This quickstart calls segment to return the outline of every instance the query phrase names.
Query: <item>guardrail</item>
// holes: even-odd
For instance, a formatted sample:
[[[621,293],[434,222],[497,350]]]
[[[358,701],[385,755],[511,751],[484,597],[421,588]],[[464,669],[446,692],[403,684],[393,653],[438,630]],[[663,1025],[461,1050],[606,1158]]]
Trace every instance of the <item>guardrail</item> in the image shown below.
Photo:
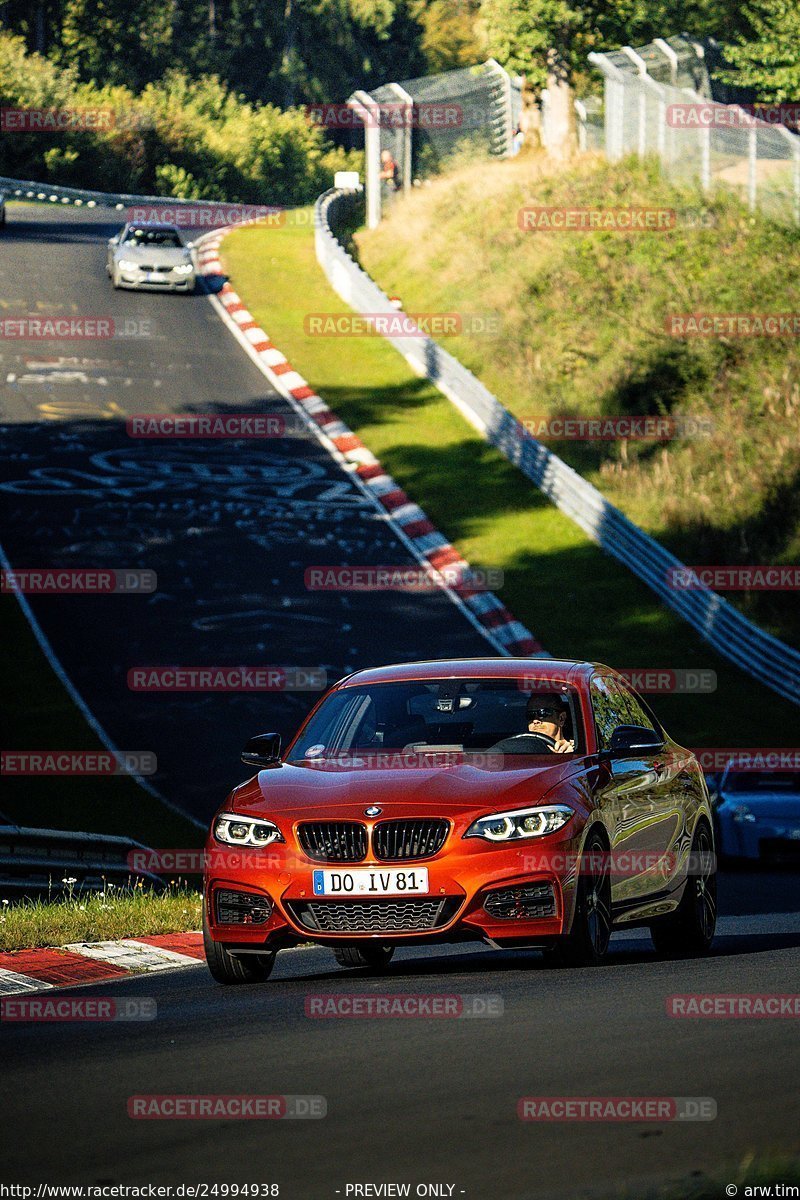
[[[36,202],[93,207],[109,207],[120,209],[139,203],[153,203],[175,205],[200,203],[196,201],[168,197],[122,193],[109,193],[61,186],[0,176],[0,192],[8,199],[32,200]]]
[[[161,890],[164,886],[163,880],[153,873],[136,869],[130,865],[129,857],[134,850],[148,852],[148,848],[131,839],[109,835],[35,828],[9,824],[0,826],[0,896],[51,896],[55,899],[67,894],[104,890],[109,882],[120,888],[132,881],[145,881],[152,887]]]
[[[669,585],[670,575],[677,570],[688,570],[677,558],[627,518],[592,485],[531,434],[473,374],[431,338],[420,336],[386,336],[388,340],[403,356],[416,373],[431,380],[481,434],[526,475],[563,512],[573,520],[596,544],[631,570],[675,613],[684,619],[716,651],[766,686],[800,704],[800,653],[760,628],[720,595],[703,585],[683,590]],[[339,243],[333,228],[348,209],[361,202],[361,191],[332,189],[319,196],[315,208],[315,241],[317,257],[336,293],[354,309],[362,313],[396,314],[396,307]]]

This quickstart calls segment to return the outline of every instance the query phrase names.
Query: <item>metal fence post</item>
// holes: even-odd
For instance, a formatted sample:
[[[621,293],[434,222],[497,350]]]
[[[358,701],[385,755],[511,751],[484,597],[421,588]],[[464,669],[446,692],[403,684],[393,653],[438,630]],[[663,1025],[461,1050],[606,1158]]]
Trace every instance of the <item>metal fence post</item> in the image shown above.
[[[604,75],[605,145],[606,155],[611,162],[622,157],[623,137],[625,77],[620,69],[602,53],[592,52],[588,56],[589,61],[599,68]]]
[[[656,148],[660,160],[664,163],[666,159],[666,89],[648,75],[642,78],[641,85],[644,89],[645,85],[655,96],[657,101],[657,115]]]
[[[402,178],[403,192],[407,194],[410,190],[412,185],[412,134],[414,110],[413,100],[410,94],[397,83],[392,81],[389,85],[400,98],[404,105]]]
[[[489,58],[484,65],[490,71],[499,75],[503,89],[504,118],[503,131],[504,146],[501,152],[501,157],[509,157],[512,153],[514,130],[513,125],[511,91],[511,78],[508,72],[493,58]]]
[[[678,66],[678,59],[677,54],[673,48],[663,39],[659,38],[654,38],[653,43],[664,55],[667,59],[670,65],[670,81],[673,86],[677,86]]]
[[[587,148],[587,118],[588,116],[586,107],[581,100],[576,98],[574,101],[574,108],[578,119],[577,123],[578,129],[578,148],[580,152],[585,152]]]
[[[367,227],[371,229],[379,225],[381,217],[380,144],[380,107],[366,92],[359,90],[354,93],[349,103],[359,112],[364,123],[365,143],[365,179]]]
[[[629,46],[624,46],[620,49],[636,66],[640,77],[637,82],[638,92],[638,125],[637,152],[640,158],[646,155],[647,140],[647,97],[644,85],[642,81],[646,79],[648,74],[645,60],[634,50]]]
[[[698,131],[700,146],[700,180],[703,191],[706,192],[710,189],[711,177],[710,157],[711,135],[711,131],[709,127],[700,127]]]
[[[757,204],[757,128],[754,124],[748,131],[748,204],[750,211],[755,211]]]
[[[795,224],[800,225],[800,135],[794,134],[783,125],[779,125],[775,127],[789,143],[791,149],[792,163],[792,201],[793,217]]]

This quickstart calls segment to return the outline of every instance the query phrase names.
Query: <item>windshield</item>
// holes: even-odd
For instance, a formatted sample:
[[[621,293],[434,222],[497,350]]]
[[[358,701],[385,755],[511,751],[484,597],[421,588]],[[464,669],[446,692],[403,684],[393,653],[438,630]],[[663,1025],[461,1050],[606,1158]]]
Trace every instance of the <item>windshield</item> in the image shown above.
[[[362,755],[378,754],[388,750],[420,753],[447,751],[469,753],[485,752],[544,755],[582,753],[583,747],[576,692],[555,683],[549,691],[524,689],[520,679],[490,679],[425,680],[347,687],[331,694],[314,714],[289,753],[289,762],[334,759],[355,752]]]
[[[124,244],[146,247],[180,248],[183,244],[177,231],[166,229],[153,229],[132,227],[127,232],[124,238]]]

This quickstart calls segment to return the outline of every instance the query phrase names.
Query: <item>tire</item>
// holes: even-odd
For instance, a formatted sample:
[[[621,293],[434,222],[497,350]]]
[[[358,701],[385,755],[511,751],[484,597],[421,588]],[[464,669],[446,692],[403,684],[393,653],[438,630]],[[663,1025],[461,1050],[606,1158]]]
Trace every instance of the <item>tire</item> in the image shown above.
[[[611,932],[611,883],[607,844],[599,833],[589,834],[582,856],[601,855],[604,861],[598,868],[590,864],[586,870],[582,870],[578,880],[575,910],[572,927],[569,934],[556,940],[545,952],[545,959],[554,966],[573,967],[598,966],[606,959]]]
[[[359,946],[338,946],[334,948],[334,955],[340,966],[348,968],[367,968],[376,973],[382,972],[393,957],[394,947],[381,945]]]
[[[665,957],[688,957],[704,955],[709,952],[715,932],[717,908],[716,865],[714,861],[714,844],[710,826],[703,820],[698,826],[692,845],[692,855],[699,859],[703,856],[709,860],[695,863],[696,869],[689,875],[679,906],[675,912],[651,924],[650,933],[657,953]]]
[[[224,944],[215,941],[210,937],[204,912],[203,921],[203,934],[205,955],[208,968],[213,978],[218,982],[225,985],[232,985],[264,982],[270,976],[276,957],[275,951],[257,955],[246,954],[240,957],[230,952]]]

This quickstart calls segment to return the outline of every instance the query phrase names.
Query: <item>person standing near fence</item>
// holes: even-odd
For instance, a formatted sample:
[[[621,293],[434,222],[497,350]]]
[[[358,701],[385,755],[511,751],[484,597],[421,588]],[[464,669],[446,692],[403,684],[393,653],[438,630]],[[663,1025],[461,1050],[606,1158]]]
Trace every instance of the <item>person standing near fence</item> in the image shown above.
[[[395,192],[399,191],[401,182],[399,166],[388,149],[383,149],[381,153],[381,169],[379,175],[381,186],[382,195],[384,199],[390,198]]]

